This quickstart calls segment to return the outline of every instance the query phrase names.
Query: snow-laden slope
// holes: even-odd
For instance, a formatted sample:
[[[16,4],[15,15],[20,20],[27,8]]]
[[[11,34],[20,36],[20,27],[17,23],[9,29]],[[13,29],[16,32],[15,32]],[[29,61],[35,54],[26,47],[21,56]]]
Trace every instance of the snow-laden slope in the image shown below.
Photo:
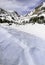
[[[32,11],[25,16],[24,16],[23,20],[24,18],[25,24],[26,22],[31,23],[32,22],[31,19],[33,18],[37,18],[35,17],[40,18],[42,15],[44,17],[43,22],[45,19],[45,2],[44,2],[38,6]],[[38,20],[37,19],[37,21],[38,21]],[[39,19],[39,21],[40,21],[40,20]]]
[[[18,20],[18,17],[20,17],[16,11],[11,12],[9,11],[3,10],[5,9],[0,8],[0,19],[5,20],[12,21],[14,22]],[[6,21],[6,22],[7,22],[8,21]]]
[[[30,23],[32,22],[33,19],[35,21],[34,19],[31,18],[37,17],[36,20],[37,18],[40,24],[40,20],[41,22],[42,24],[42,19],[41,21],[40,18],[42,15],[44,19],[43,20],[45,24],[45,2],[42,3],[42,4],[37,7],[32,11],[25,16],[20,16],[16,11],[10,12],[7,11],[1,8],[0,9],[0,17],[1,21],[0,22],[2,22],[3,24],[4,21],[8,23],[23,24]],[[36,21],[37,22],[37,19]]]
[[[41,15],[40,14],[44,12],[45,12],[45,2],[43,2],[43,3],[39,5],[39,6],[35,8],[33,14]]]
[[[31,18],[44,16],[44,21],[45,19],[45,2],[44,2],[38,6],[32,11],[25,16],[20,16],[20,17],[17,22],[19,22],[19,24],[22,24],[31,23],[30,19],[31,21]]]
[[[15,30],[17,29],[7,28],[9,27],[5,28],[6,27],[2,28],[4,27],[0,27],[0,65],[45,65],[45,41],[37,37],[23,32],[19,31]]]

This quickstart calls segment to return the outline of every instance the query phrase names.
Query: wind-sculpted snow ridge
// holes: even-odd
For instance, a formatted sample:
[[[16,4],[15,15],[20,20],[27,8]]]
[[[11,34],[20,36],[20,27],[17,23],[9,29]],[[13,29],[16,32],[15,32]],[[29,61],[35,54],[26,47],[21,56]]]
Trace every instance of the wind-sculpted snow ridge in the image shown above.
[[[45,41],[35,36],[28,34],[24,32],[18,31],[16,29],[8,28],[9,27],[5,28],[4,28],[0,26],[0,65],[45,65]]]

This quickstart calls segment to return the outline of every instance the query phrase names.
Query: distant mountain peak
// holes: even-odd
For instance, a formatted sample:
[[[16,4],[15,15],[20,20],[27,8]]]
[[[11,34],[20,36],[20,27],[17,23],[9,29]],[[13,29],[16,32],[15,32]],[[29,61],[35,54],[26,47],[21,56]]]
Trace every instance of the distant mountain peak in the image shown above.
[[[2,13],[4,14],[8,11],[3,10],[5,9],[0,8],[0,15]]]
[[[17,15],[19,17],[21,16],[15,11],[12,12],[12,13]]]
[[[43,12],[45,12],[45,2],[42,3],[34,9],[33,16],[35,14],[39,14]]]
[[[18,20],[19,14],[15,11],[11,12],[4,9],[0,8],[0,19],[4,20],[4,19],[9,21],[13,21],[14,22]]]
[[[37,17],[41,15],[45,17],[45,2],[42,3],[38,6],[32,11],[25,16],[21,16],[15,11],[10,12],[10,11],[5,10],[1,8],[0,9],[0,19],[3,19],[4,21],[4,19],[9,21],[13,21],[12,22],[17,24],[18,23],[19,24],[28,23],[31,18],[33,17]]]

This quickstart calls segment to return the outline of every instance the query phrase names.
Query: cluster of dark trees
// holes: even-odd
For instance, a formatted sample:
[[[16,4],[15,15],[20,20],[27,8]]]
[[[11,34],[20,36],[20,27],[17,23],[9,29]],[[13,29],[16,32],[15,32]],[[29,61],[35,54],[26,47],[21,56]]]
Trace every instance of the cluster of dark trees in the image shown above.
[[[33,17],[28,21],[24,21],[21,23],[17,23],[16,21],[15,24],[23,25],[21,24],[25,25],[27,23],[33,23],[33,24],[37,23],[42,24],[44,23],[45,25],[45,20],[44,16],[39,16],[41,17]],[[4,19],[2,20],[0,17],[0,23],[9,23],[7,24],[12,25],[12,23],[13,23],[15,22],[11,21]]]
[[[45,7],[42,7],[41,10],[45,10]]]
[[[35,24],[36,23],[43,24],[44,23],[45,25],[45,20],[44,16],[40,16],[39,18],[38,16],[36,17],[29,18],[31,19],[28,21],[24,21],[26,20],[22,21],[21,26],[23,24],[24,25],[28,23],[28,24],[31,23]]]
[[[41,17],[32,17],[29,21],[29,23],[35,23],[33,24],[38,23],[40,24],[45,23],[45,21],[44,16],[39,16]]]
[[[23,21],[23,25],[27,23],[33,23],[33,24],[37,23],[41,24],[45,23],[45,19],[44,16],[39,16],[41,17],[33,17],[29,19],[31,20],[27,21]]]
[[[0,23],[8,23],[10,26],[13,22],[14,21],[10,21],[5,19],[2,20],[0,17]]]

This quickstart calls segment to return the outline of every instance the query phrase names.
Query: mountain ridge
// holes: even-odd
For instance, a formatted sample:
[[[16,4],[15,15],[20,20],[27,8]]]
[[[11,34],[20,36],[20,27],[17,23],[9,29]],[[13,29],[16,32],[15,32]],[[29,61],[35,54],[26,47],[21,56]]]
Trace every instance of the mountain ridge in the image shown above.
[[[38,6],[32,11],[25,16],[20,16],[16,11],[10,12],[7,11],[1,8],[0,9],[0,19],[4,20],[4,19],[12,22],[17,24],[21,24],[30,23],[31,18],[43,16],[45,17],[45,2],[44,2]]]

